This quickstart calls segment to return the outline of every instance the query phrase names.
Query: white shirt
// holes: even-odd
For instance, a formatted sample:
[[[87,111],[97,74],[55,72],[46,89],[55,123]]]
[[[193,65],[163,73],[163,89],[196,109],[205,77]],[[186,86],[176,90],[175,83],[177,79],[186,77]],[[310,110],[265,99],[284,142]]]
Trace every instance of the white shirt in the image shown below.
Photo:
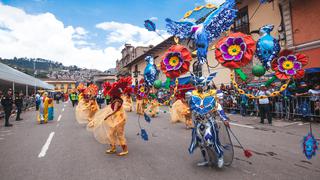
[[[268,91],[260,91],[262,90],[258,91],[257,96],[266,96],[270,94],[270,92]],[[259,104],[269,104],[269,99],[267,98],[261,98],[263,99],[259,99]]]
[[[310,100],[312,101],[316,101],[320,99],[320,90],[315,90],[311,89],[307,92],[311,95]]]

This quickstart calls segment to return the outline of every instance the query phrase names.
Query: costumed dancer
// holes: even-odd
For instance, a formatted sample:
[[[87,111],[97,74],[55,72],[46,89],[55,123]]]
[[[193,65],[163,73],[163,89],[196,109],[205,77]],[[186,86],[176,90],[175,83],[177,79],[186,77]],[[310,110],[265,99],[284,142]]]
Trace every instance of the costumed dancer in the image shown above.
[[[96,85],[92,84],[84,90],[82,94],[81,92],[81,97],[82,97],[76,109],[76,118],[79,124],[83,124],[87,123],[92,120],[92,119],[94,115],[99,109],[99,105],[97,104],[95,96],[96,96],[98,91],[98,87]]]
[[[110,148],[106,150],[106,154],[112,154],[116,153],[116,146],[119,145],[122,147],[122,152],[118,153],[119,157],[128,154],[128,149],[126,140],[125,135],[125,126],[127,119],[127,117],[123,107],[123,101],[121,95],[125,88],[131,85],[131,77],[126,78],[121,78],[120,80],[113,83],[107,92],[107,93],[111,98],[110,104],[96,113],[93,119],[87,126],[88,131],[92,131],[96,140],[103,144],[109,144]]]
[[[195,89],[193,85],[188,84],[189,85],[178,85],[178,88],[176,93],[175,94],[176,101],[173,103],[171,109],[170,107],[171,122],[174,123],[181,122],[185,123],[187,129],[193,128],[192,117],[192,116],[188,103],[185,98],[186,91],[187,92]]]
[[[50,95],[48,98],[48,121],[52,121],[54,118],[54,102],[52,97]]]
[[[49,103],[48,100],[49,102],[48,94],[47,92],[43,92],[42,96],[40,100],[39,110],[37,118],[38,123],[41,124],[47,123],[48,119],[48,107]]]
[[[144,110],[147,103],[147,89],[144,83],[144,79],[141,79],[139,82],[139,83],[138,87],[135,88],[136,98],[136,110],[137,114],[142,115],[144,114]]]
[[[123,91],[123,95],[121,97],[123,100],[123,107],[126,112],[132,112],[133,108],[133,103],[132,99],[131,94],[133,90],[132,91],[132,87],[128,87]]]
[[[157,97],[153,94],[150,94],[149,96],[151,100],[150,105],[145,109],[145,113],[150,116],[154,118],[155,117],[159,114],[159,108],[160,104],[156,98]]]
[[[189,102],[193,117],[193,120],[195,127],[192,132],[192,139],[191,144],[189,148],[189,152],[193,153],[196,148],[199,147],[201,151],[203,158],[203,162],[198,163],[198,166],[204,166],[209,164],[212,160],[210,156],[210,152],[215,152],[218,159],[217,164],[219,168],[222,168],[224,164],[224,151],[219,139],[219,128],[213,113],[216,111],[226,126],[229,127],[228,119],[221,106],[216,100],[215,97],[216,91],[214,90],[204,91],[203,86],[205,84],[199,84],[196,90],[192,91],[190,100]]]

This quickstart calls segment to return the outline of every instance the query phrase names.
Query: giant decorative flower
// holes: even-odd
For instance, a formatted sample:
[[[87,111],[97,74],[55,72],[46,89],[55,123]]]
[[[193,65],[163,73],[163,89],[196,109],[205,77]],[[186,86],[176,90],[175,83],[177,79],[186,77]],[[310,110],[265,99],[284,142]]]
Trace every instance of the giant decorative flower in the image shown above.
[[[276,77],[283,80],[288,79],[291,77],[295,79],[299,79],[303,78],[305,71],[301,68],[304,66],[308,63],[308,57],[304,55],[299,53],[295,54],[291,51],[287,50],[283,50],[279,55],[279,58],[273,60],[272,63],[272,68],[275,72]]]
[[[165,73],[167,77],[171,78],[175,78],[180,76],[181,75],[186,73],[189,69],[190,62],[192,59],[191,54],[187,48],[181,45],[174,45],[170,47],[163,57],[163,61],[161,61],[161,70]]]
[[[149,89],[146,87],[145,83],[140,84],[138,86],[138,90],[137,94],[139,97],[140,98],[147,98],[148,92]]]
[[[243,34],[244,33],[233,33],[231,34],[227,37],[220,39],[216,45],[216,49],[215,52],[216,58],[222,65],[231,69],[239,68],[246,65],[251,61],[255,51],[255,42],[252,38],[251,36]]]

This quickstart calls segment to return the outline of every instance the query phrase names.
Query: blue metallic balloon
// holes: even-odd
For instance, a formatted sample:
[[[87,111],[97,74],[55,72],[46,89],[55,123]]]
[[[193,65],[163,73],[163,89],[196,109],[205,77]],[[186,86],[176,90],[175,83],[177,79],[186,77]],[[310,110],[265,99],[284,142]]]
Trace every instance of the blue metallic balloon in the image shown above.
[[[308,135],[304,137],[302,147],[303,145],[303,151],[307,159],[312,159],[310,158],[313,158],[311,157],[316,155],[316,152],[318,148],[318,144],[314,136],[310,133],[308,133]]]
[[[261,36],[257,42],[256,47],[256,55],[260,61],[267,70],[271,67],[271,61],[278,56],[278,54],[281,48],[278,40],[271,36],[270,33],[273,29],[275,27],[272,25],[266,25],[262,27],[261,27],[259,31],[260,35]]]
[[[151,56],[147,56],[145,59],[147,63],[146,68],[144,70],[144,80],[147,86],[153,86],[154,83],[157,79],[159,72],[159,71],[154,63],[154,58]]]
[[[156,31],[156,27],[155,23],[150,20],[145,20],[144,23],[145,28],[149,31]]]

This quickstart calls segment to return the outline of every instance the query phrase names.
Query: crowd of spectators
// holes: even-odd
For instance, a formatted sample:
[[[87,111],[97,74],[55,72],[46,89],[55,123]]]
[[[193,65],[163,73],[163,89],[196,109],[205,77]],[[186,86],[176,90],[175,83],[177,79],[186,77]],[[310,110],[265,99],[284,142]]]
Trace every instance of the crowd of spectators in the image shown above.
[[[278,118],[292,120],[300,119],[313,120],[320,120],[320,84],[308,84],[304,82],[297,82],[290,85],[286,90],[282,92],[280,96],[268,98],[271,110],[272,116]],[[250,99],[244,95],[240,95],[233,86],[221,84],[220,88],[216,88],[214,84],[210,87],[217,90],[217,95],[221,104],[227,112],[235,114],[238,113],[244,116],[259,116],[259,99]],[[240,86],[241,89],[245,90],[246,93],[250,93],[257,96],[260,89],[260,85],[255,86],[241,85]],[[276,84],[272,84],[266,92],[271,93],[279,89]]]

